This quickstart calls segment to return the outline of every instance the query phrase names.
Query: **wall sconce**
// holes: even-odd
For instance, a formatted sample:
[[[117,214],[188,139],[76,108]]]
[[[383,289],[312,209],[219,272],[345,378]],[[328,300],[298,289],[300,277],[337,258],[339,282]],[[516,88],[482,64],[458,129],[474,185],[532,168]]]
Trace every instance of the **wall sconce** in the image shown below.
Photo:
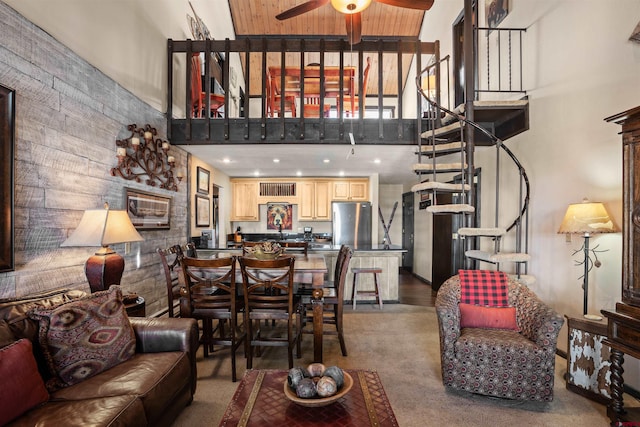
[[[146,175],[146,184],[151,186],[174,191],[179,191],[177,186],[184,176],[179,171],[174,177],[175,157],[168,154],[170,147],[170,143],[155,137],[158,132],[148,124],[143,128],[137,128],[136,124],[131,124],[127,128],[131,133],[131,137],[116,141],[116,151],[119,165],[111,170],[112,177],[118,175],[125,179],[141,182]]]
[[[574,252],[574,255],[580,252],[584,252],[584,259],[575,265],[583,265],[584,269],[583,282],[583,314],[585,318],[596,320],[602,320],[601,316],[588,314],[588,276],[589,272],[593,266],[600,267],[601,263],[597,258],[597,253],[602,251],[597,251],[598,246],[591,249],[589,247],[589,241],[591,234],[602,233],[613,233],[619,231],[613,223],[606,209],[602,203],[590,202],[585,198],[582,203],[570,204],[558,231],[559,234],[581,234],[584,238],[584,242],[582,247]],[[595,263],[591,258],[591,253],[595,257]]]

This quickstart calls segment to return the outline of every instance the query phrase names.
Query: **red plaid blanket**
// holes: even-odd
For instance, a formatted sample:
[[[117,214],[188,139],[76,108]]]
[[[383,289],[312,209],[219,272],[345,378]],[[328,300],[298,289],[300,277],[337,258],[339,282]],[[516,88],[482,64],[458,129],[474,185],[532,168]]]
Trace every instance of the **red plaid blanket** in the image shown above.
[[[470,304],[493,307],[505,307],[509,306],[507,289],[508,276],[504,273],[499,271],[477,270],[459,270],[459,274],[461,287],[461,298],[460,302]]]

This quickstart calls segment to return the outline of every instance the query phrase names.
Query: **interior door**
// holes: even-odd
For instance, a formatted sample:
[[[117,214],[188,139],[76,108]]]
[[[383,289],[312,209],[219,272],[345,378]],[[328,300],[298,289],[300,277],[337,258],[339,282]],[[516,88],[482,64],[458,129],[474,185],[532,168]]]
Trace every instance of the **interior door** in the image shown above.
[[[411,273],[413,270],[414,242],[414,192],[408,192],[402,194],[402,206],[403,210],[402,217],[402,247],[407,251],[402,254],[402,267]]]

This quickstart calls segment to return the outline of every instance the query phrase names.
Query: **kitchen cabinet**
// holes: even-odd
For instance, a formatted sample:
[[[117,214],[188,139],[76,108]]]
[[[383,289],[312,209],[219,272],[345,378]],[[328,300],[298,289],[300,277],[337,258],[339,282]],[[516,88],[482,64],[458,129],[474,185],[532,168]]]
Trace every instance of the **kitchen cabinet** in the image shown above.
[[[259,221],[258,193],[258,180],[243,180],[232,182],[232,210],[231,221]]]
[[[330,209],[331,200],[330,181],[310,181],[301,181],[299,184],[299,193],[298,220],[311,221],[331,221],[331,207]]]
[[[350,180],[339,180],[333,182],[333,200],[338,201],[369,201],[368,186],[368,179],[352,179]]]

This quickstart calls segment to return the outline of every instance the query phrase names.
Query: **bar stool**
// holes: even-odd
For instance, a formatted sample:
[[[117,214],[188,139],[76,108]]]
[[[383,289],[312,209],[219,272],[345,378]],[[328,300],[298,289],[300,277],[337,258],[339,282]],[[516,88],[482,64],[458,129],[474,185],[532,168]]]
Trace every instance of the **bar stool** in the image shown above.
[[[378,274],[382,273],[382,269],[373,267],[374,268],[352,268],[351,270],[353,274],[353,281],[352,294],[351,298],[354,311],[356,308],[356,299],[358,295],[370,295],[375,296],[380,309],[384,306],[380,295],[378,283]],[[358,291],[356,288],[358,274],[372,273],[374,278],[374,283],[375,289],[368,291]]]

